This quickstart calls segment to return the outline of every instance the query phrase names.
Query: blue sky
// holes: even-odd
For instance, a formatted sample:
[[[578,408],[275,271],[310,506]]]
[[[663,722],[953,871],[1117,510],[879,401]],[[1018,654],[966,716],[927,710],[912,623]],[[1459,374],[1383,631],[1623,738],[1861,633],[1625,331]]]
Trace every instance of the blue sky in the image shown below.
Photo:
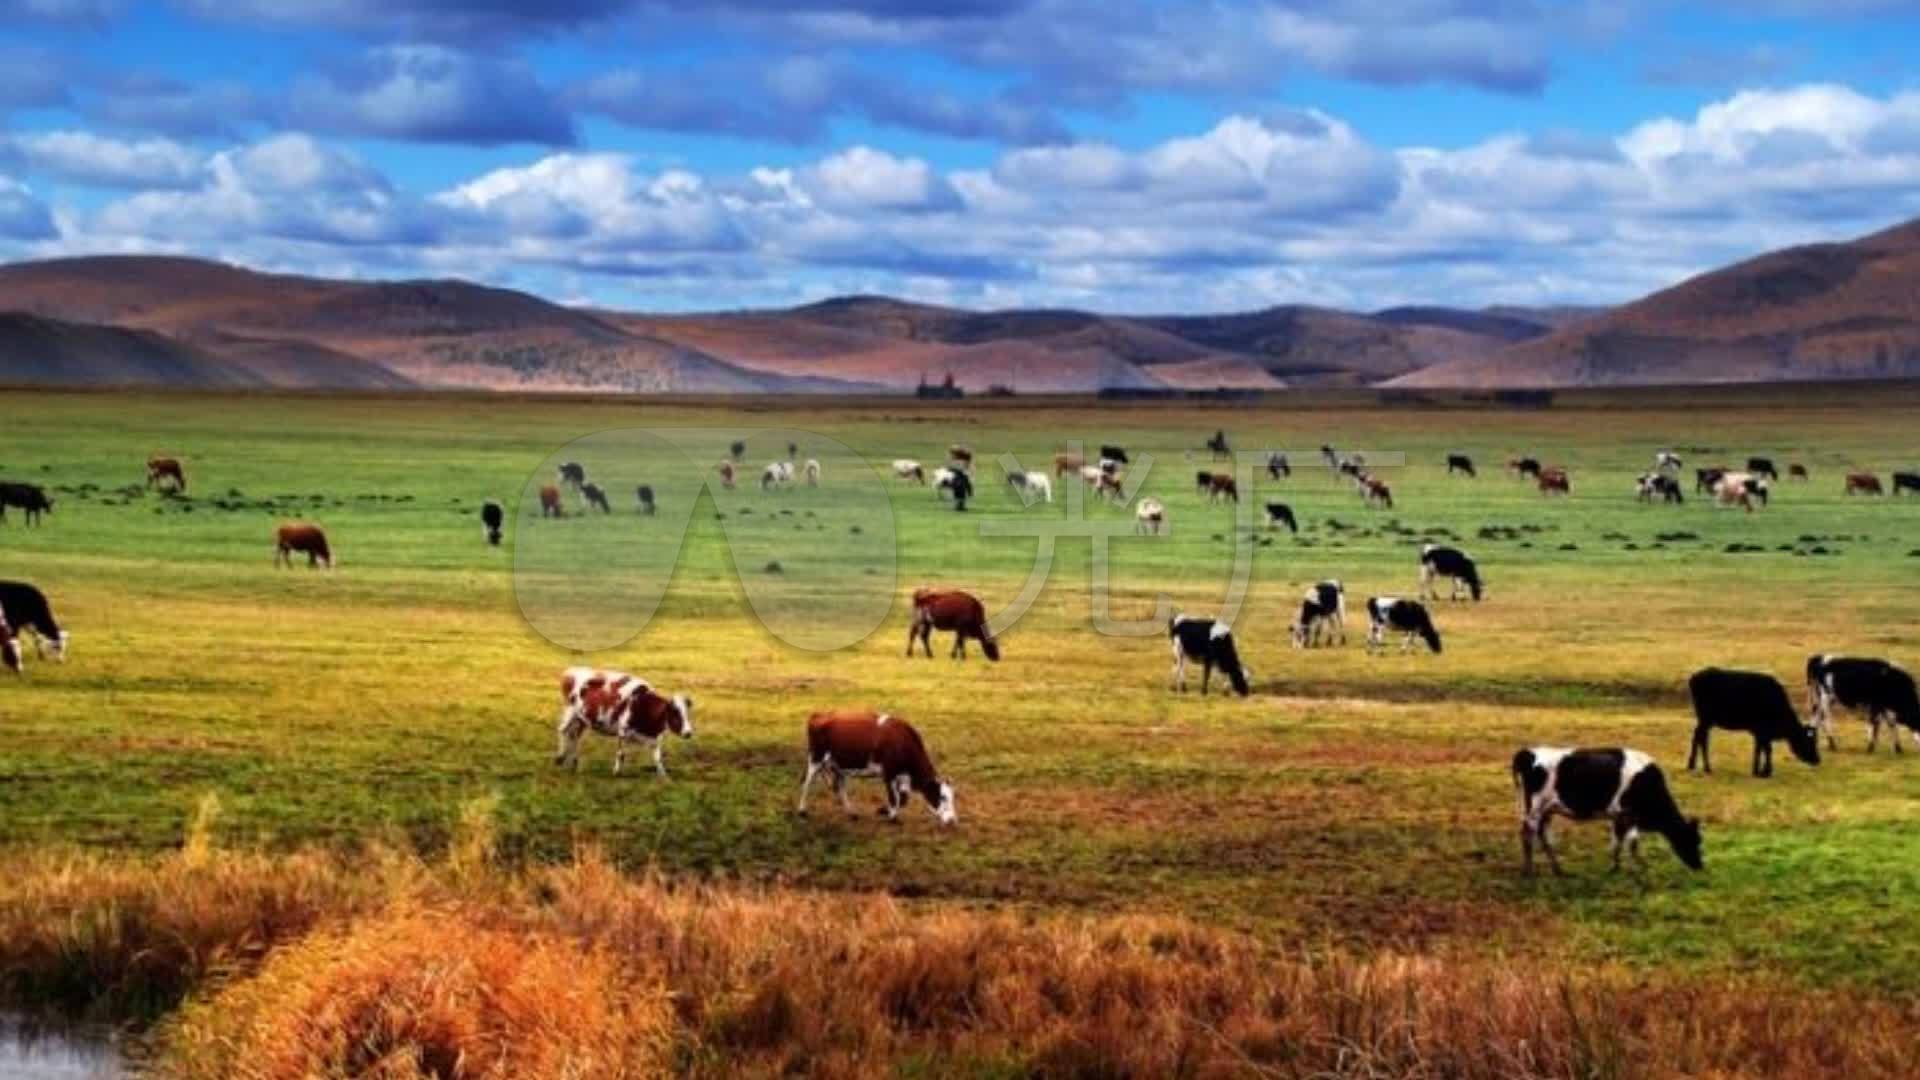
[[[369,277],[463,276],[567,300],[655,311],[781,305],[859,290],[976,306],[1067,305],[1114,311],[1231,311],[1296,301],[1366,309],[1407,303],[1613,303],[1780,244],[1849,237],[1920,215],[1920,0],[1188,0],[544,0],[0,0],[0,259],[112,252],[185,252],[281,271]]]

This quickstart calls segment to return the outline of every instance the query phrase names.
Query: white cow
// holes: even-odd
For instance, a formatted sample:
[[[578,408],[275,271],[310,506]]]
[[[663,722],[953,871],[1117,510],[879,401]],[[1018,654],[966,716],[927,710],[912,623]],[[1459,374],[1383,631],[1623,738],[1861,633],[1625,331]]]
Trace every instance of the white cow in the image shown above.
[[[761,483],[763,490],[771,488],[783,488],[789,486],[794,482],[795,470],[792,463],[783,461],[768,464],[763,472]]]
[[[1053,495],[1050,479],[1044,474],[1031,472],[1017,472],[1009,474],[1009,482],[1018,490],[1024,493],[1029,501],[1037,498],[1048,503],[1052,503]]]
[[[927,479],[924,468],[920,462],[910,459],[895,459],[892,463],[892,468],[896,479],[911,480],[925,485]]]
[[[1165,510],[1160,500],[1152,497],[1145,497],[1140,500],[1136,508],[1136,531],[1158,535],[1165,524]]]
[[[807,485],[811,487],[819,486],[821,475],[821,465],[816,459],[808,459],[805,463],[803,470]]]

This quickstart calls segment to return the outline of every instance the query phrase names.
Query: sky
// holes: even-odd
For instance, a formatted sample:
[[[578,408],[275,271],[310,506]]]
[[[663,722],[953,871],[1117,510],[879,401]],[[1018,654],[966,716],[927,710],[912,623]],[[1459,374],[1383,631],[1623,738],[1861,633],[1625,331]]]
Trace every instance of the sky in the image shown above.
[[[1458,306],[1617,303],[1772,247],[1860,236],[1920,214],[1920,0],[729,0],[0,0],[0,261],[105,253],[187,253],[275,271],[362,278],[462,277],[576,303],[658,312],[780,306],[856,292],[978,307],[1066,306],[1116,312],[1213,312],[1301,302],[1367,310],[1414,302]]]

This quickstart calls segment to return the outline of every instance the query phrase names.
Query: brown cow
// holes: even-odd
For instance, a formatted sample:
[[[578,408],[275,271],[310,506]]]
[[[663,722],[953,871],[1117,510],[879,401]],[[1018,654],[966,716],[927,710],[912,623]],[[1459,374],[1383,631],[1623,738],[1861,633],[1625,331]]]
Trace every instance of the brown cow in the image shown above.
[[[970,469],[974,462],[974,454],[970,447],[960,444],[952,444],[949,449],[949,456],[951,461],[961,464]]]
[[[691,719],[692,700],[685,695],[661,696],[645,681],[621,672],[576,666],[563,672],[561,682],[563,705],[557,730],[558,747],[554,762],[556,766],[570,765],[578,771],[580,743],[588,730],[617,739],[613,773],[620,774],[628,742],[649,741],[657,776],[667,777],[663,756],[665,734],[672,733],[688,739],[694,735]]]
[[[887,803],[878,812],[890,821],[899,822],[899,813],[917,790],[943,826],[957,823],[953,786],[938,775],[918,732],[907,722],[889,714],[866,710],[835,710],[811,714],[807,724],[808,763],[796,811],[804,815],[813,779],[824,770],[848,815],[855,813],[847,794],[847,780],[853,776],[877,776],[883,780]]]
[[[716,467],[721,477],[723,488],[731,489],[735,487],[736,470],[733,461],[722,460]]]
[[[913,643],[917,640],[921,643],[926,656],[931,657],[930,636],[935,629],[954,631],[955,637],[950,656],[965,660],[965,642],[969,637],[977,640],[989,661],[1000,660],[1000,650],[986,622],[983,603],[971,594],[957,590],[944,590],[922,587],[913,594],[914,610],[907,647],[907,656],[911,656]]]
[[[170,481],[174,490],[185,493],[187,486],[181,463],[175,458],[151,457],[147,460],[147,487],[152,488],[163,481]]]
[[[1085,467],[1084,457],[1079,454],[1061,452],[1055,454],[1053,460],[1055,477],[1077,474]]]
[[[1789,479],[1796,479],[1804,481],[1809,479],[1809,473],[1807,467],[1802,463],[1789,463],[1788,474]]]
[[[1236,480],[1232,475],[1216,473],[1210,476],[1208,491],[1208,498],[1210,503],[1218,500],[1223,497],[1229,498],[1236,504],[1239,500]]]
[[[1570,478],[1563,467],[1550,467],[1540,471],[1537,478],[1538,489],[1542,495],[1560,494],[1570,496]]]
[[[283,562],[290,569],[293,552],[308,554],[310,568],[315,568],[324,563],[330,570],[334,563],[326,535],[320,527],[311,523],[297,522],[280,525],[276,533],[275,566],[279,567]]]
[[[1371,477],[1363,477],[1361,481],[1363,498],[1369,503],[1377,503],[1391,510],[1394,506],[1390,488],[1385,482]]]
[[[543,485],[539,493],[541,505],[542,517],[551,517],[560,518],[564,517],[564,509],[560,489],[554,485]]]
[[[1884,491],[1880,479],[1874,473],[1863,473],[1858,472],[1846,474],[1845,482],[1845,495],[1861,494],[1882,495]]]

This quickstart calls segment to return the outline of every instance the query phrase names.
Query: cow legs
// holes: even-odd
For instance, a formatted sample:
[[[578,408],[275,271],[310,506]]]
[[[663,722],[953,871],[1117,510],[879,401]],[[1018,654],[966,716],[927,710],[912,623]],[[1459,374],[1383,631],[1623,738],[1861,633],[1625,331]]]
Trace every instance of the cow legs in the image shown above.
[[[1772,745],[1770,741],[1756,738],[1754,746],[1754,752],[1752,773],[1756,777],[1768,777],[1772,775]]]
[[[571,760],[576,770],[578,769],[579,745],[584,733],[584,724],[576,720],[569,709],[563,707],[557,727],[558,746],[554,761],[555,766],[563,766]]]
[[[1560,876],[1564,873],[1550,840],[1549,833],[1550,817],[1543,815],[1536,818],[1531,817],[1522,823],[1523,845],[1525,853],[1525,869],[1530,875],[1533,871],[1532,854],[1532,842],[1536,840],[1547,858],[1550,867],[1556,876]]]
[[[1613,821],[1613,838],[1611,847],[1612,859],[1612,869],[1616,872],[1620,869],[1622,849],[1625,848],[1632,856],[1636,869],[1643,870],[1644,866],[1639,850],[1639,831],[1631,822],[1624,818]]]
[[[1210,658],[1202,661],[1203,676],[1202,681],[1201,691],[1204,697],[1208,692],[1211,671],[1213,664]]]
[[[664,735],[652,739],[652,758],[657,777],[664,779],[668,774],[664,764],[664,751],[665,739]]]
[[[1172,676],[1172,688],[1179,692],[1184,692],[1186,687],[1185,678],[1185,671],[1186,657],[1176,640],[1174,648],[1175,659]]]
[[[1690,750],[1687,768],[1689,772],[1693,771],[1697,760],[1704,773],[1711,774],[1709,754],[1709,729],[1705,724],[1696,727]]]
[[[821,762],[809,759],[796,808],[796,813],[805,814],[811,786],[822,767]]]
[[[832,782],[833,790],[838,797],[844,812],[849,816],[854,816],[856,812],[850,800],[847,783],[847,774],[835,766],[832,772]]]
[[[952,648],[950,652],[950,658],[965,660],[966,656],[965,642],[967,637],[964,630],[956,630]]]

